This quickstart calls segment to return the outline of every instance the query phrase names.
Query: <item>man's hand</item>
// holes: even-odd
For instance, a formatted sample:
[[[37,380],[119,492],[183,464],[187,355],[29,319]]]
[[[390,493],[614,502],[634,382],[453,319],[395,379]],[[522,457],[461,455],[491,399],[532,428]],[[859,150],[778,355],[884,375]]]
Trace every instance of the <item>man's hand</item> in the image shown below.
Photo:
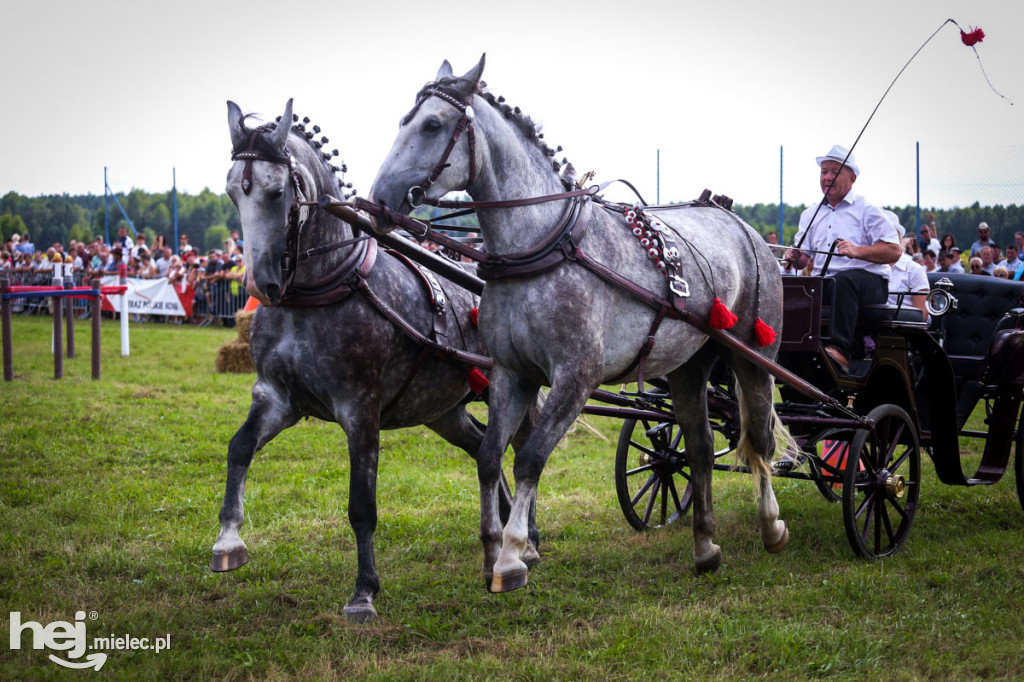
[[[857,245],[847,240],[836,240],[835,253],[851,258],[855,258],[875,263],[890,264],[899,259],[901,252],[899,245],[881,241],[871,245]]]
[[[785,252],[784,259],[789,266],[798,270],[802,270],[810,264],[811,258],[800,250],[791,248]]]

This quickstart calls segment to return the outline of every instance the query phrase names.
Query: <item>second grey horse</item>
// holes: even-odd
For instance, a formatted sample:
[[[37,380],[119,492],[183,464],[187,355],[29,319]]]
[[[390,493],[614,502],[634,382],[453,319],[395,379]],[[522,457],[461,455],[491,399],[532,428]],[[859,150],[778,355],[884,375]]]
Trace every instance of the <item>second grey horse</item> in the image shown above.
[[[572,198],[532,201],[528,199],[564,196],[573,184],[564,180],[532,121],[488,92],[481,82],[484,59],[466,74],[456,77],[446,60],[435,78],[420,91],[375,179],[369,200],[403,215],[417,204],[436,202],[449,191],[466,190],[476,205],[492,278],[484,289],[478,318],[493,361],[488,429],[478,457],[484,573],[492,591],[506,591],[526,584],[527,521],[546,460],[599,384],[626,379],[635,368],[642,349],[650,350],[644,361],[647,376],[667,375],[675,413],[683,434],[694,487],[693,504],[694,560],[698,572],[716,571],[721,562],[712,507],[713,434],[708,421],[705,388],[713,365],[723,357],[735,373],[742,421],[738,455],[759,476],[758,518],[762,542],[769,551],[781,551],[789,537],[771,486],[769,462],[781,427],[773,408],[772,378],[765,368],[730,345],[713,341],[706,330],[674,318],[655,325],[656,309],[577,262],[584,258],[646,290],[669,299],[670,283],[632,233],[623,211],[586,195],[574,209]],[[692,317],[707,320],[717,299],[739,318],[730,333],[750,343],[757,321],[782,329],[782,285],[775,260],[759,235],[730,212],[712,204],[652,208],[650,213],[679,247],[680,272],[690,290],[684,308]],[[498,513],[500,462],[513,431],[542,386],[551,387],[535,430],[514,457],[515,495],[509,521],[502,527]],[[780,345],[777,339],[757,351],[773,360]],[[500,277],[503,266],[517,265],[516,276]],[[384,231],[395,224],[385,218],[379,224]]]

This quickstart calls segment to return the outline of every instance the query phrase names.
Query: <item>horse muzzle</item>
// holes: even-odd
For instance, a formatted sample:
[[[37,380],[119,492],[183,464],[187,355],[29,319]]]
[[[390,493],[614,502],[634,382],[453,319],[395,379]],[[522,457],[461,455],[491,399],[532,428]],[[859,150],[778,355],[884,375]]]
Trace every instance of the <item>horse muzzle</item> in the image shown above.
[[[267,283],[263,285],[263,291],[252,278],[247,278],[245,289],[248,294],[259,301],[262,305],[269,306],[279,305],[282,293],[280,285],[276,283]]]

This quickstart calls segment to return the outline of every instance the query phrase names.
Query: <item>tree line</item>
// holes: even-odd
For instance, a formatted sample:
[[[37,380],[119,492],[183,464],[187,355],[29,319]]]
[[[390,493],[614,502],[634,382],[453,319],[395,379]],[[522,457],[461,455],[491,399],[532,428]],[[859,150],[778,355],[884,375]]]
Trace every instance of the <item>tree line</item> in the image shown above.
[[[149,244],[158,235],[162,235],[170,246],[174,238],[173,196],[171,192],[151,193],[133,188],[129,193],[116,193],[117,203],[110,197],[105,210],[103,195],[47,195],[31,198],[10,191],[0,198],[0,235],[5,242],[16,232],[23,235],[27,233],[37,248],[46,248],[57,242],[67,245],[72,240],[89,241],[98,236],[106,237],[107,224],[113,240],[121,226],[129,227],[129,235],[133,232],[121,209],[127,214],[136,233],[145,231]],[[231,230],[241,230],[238,213],[226,194],[215,194],[207,188],[197,195],[177,193],[177,233],[188,235],[190,243],[206,250],[220,247]]]
[[[68,244],[70,240],[88,241],[97,236],[105,236],[106,218],[103,195],[47,195],[29,198],[10,191],[0,199],[0,234],[4,242],[15,233],[28,234],[37,247],[43,249],[56,242]],[[187,234],[191,243],[205,250],[219,248],[232,229],[242,231],[238,214],[228,196],[205,189],[198,195],[178,193],[178,235]],[[977,202],[967,207],[948,209],[921,209],[921,220],[926,222],[930,214],[934,214],[939,236],[951,231],[959,245],[968,246],[977,239],[977,223],[984,221],[990,226],[993,238],[1000,246],[1012,242],[1015,231],[1024,231],[1024,206],[1010,205],[980,206]],[[174,237],[173,200],[171,192],[151,193],[134,189],[116,196],[135,229],[146,233],[150,244],[155,236],[163,235],[169,245]],[[779,205],[758,203],[750,206],[736,205],[734,211],[763,235],[779,229]],[[779,241],[786,244],[792,241],[804,205],[783,205],[784,234]],[[913,206],[888,207],[896,213],[904,227],[911,233],[917,226],[917,208]],[[110,237],[115,238],[119,227],[128,223],[117,204],[111,198],[108,202]],[[467,216],[452,223],[470,226],[475,224],[475,216]],[[424,211],[423,217],[434,217],[434,211]]]

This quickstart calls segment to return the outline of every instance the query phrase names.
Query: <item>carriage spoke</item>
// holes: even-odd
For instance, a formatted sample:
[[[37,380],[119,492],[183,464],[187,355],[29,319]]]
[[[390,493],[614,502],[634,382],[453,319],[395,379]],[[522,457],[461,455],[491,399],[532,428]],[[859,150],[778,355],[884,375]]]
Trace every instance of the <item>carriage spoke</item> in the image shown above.
[[[854,519],[860,519],[861,515],[867,510],[867,515],[865,516],[865,520],[871,517],[870,510],[877,492],[874,488],[869,490],[865,491],[865,497],[857,509],[854,515]]]
[[[882,547],[882,537],[884,509],[884,496],[877,495],[875,500],[874,509],[874,550],[876,554],[879,553]]]
[[[653,472],[638,492],[632,498],[631,503],[634,507],[653,484],[656,484],[659,478],[657,472]]]
[[[674,480],[670,477],[666,482],[669,490],[671,494],[674,505],[676,510],[680,510],[682,506],[679,499],[678,492],[675,485]]]
[[[888,540],[888,547],[894,545],[896,540],[896,534],[893,528],[886,505],[886,500],[883,499],[880,511],[884,524]]]
[[[653,457],[658,456],[658,451],[647,447],[642,444],[637,442],[633,440],[630,440],[630,445],[634,448],[644,453]]]
[[[648,471],[653,469],[655,465],[652,463],[648,463],[650,464],[645,464],[633,469],[627,471],[626,474],[628,476],[632,476],[643,472]]]
[[[901,518],[901,522],[906,522],[910,520],[908,515],[906,511],[896,500],[890,499],[887,500],[894,510],[899,514]]]
[[[882,464],[886,464],[892,461],[896,449],[901,445],[904,438],[904,431],[907,425],[900,423],[894,435],[887,441],[889,445],[885,460]]]
[[[895,473],[907,460],[910,456],[911,453],[910,448],[907,448],[899,458],[892,462],[890,466],[888,467],[891,472]]]
[[[653,511],[659,491],[661,487],[660,483],[660,479],[656,478],[654,484],[644,515],[642,519],[645,524],[649,524],[651,515]]]
[[[860,535],[861,542],[867,547],[867,537],[868,533],[871,528],[871,522],[873,515],[874,507],[873,500],[869,499],[861,506],[861,510],[866,512],[862,521],[862,525]]]
[[[666,523],[668,516],[669,489],[667,484],[671,482],[671,478],[670,476],[661,488],[661,522],[662,524]]]

